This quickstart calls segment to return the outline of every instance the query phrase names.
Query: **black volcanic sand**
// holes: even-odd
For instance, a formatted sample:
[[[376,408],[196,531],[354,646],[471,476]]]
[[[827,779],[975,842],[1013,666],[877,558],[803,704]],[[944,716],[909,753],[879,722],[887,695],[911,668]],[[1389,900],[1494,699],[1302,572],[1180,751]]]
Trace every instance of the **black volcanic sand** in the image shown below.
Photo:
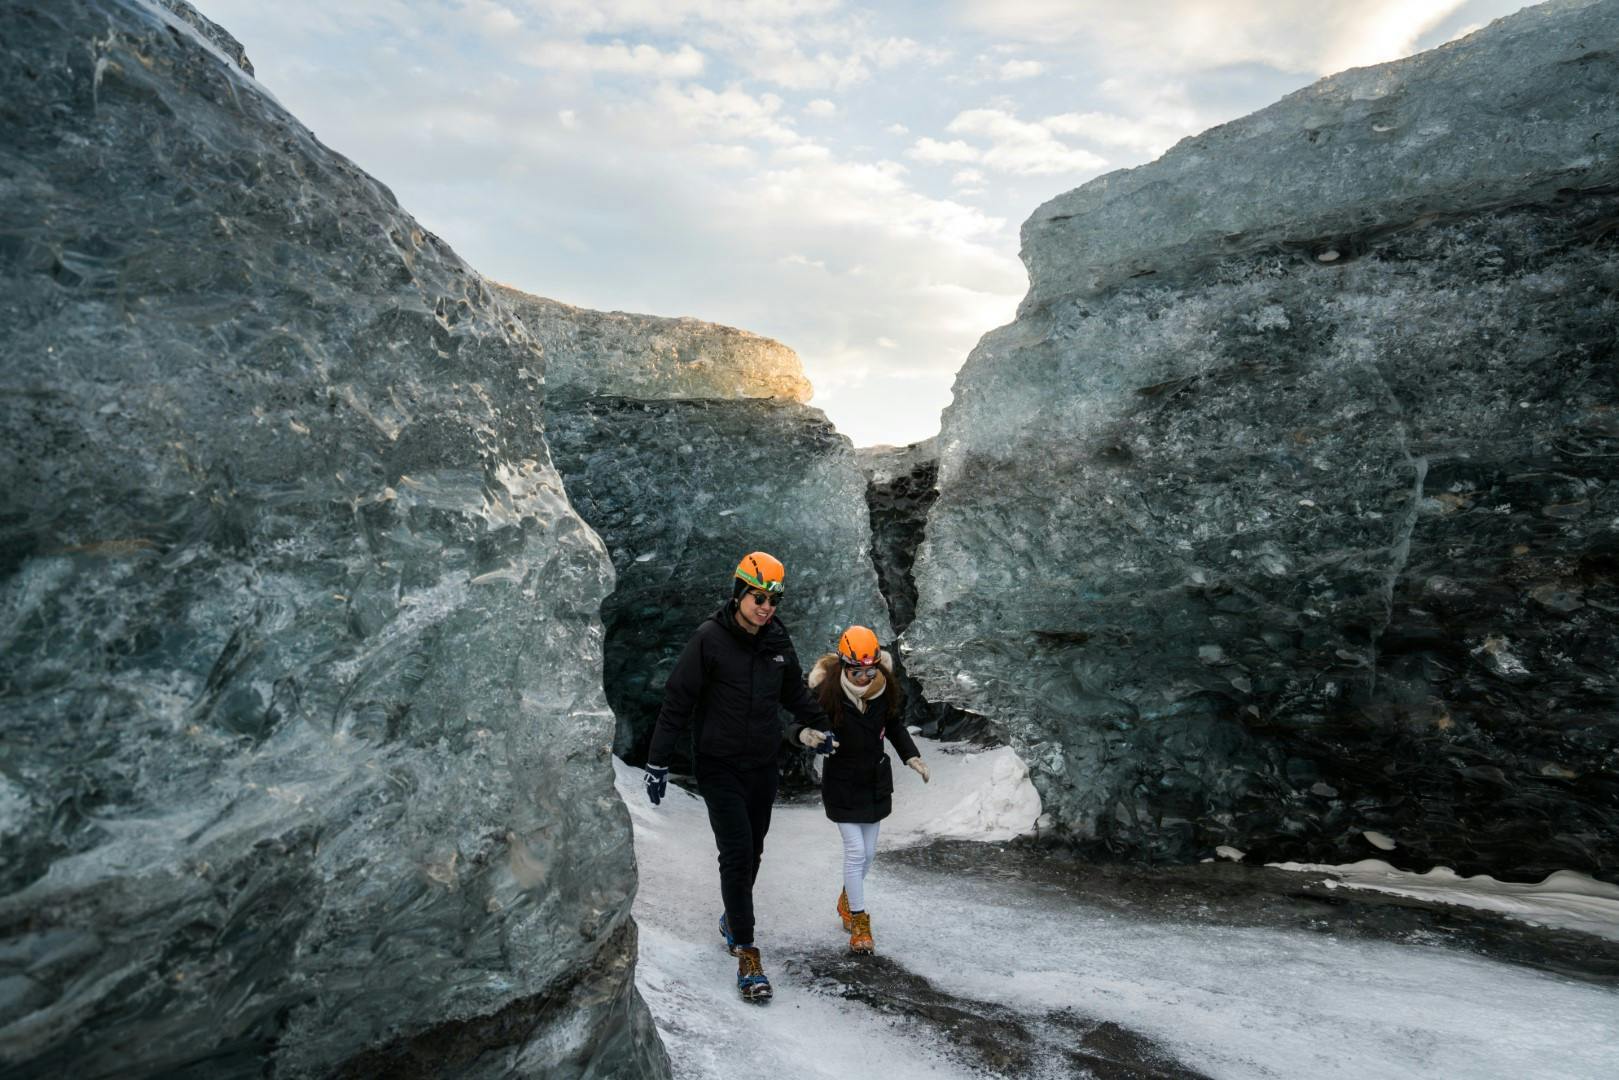
[[[1190,1069],[1152,1040],[1113,1022],[1084,1017],[1067,1008],[1036,1016],[987,1001],[954,996],[884,956],[854,956],[844,949],[826,949],[813,954],[785,957],[780,966],[816,991],[856,1001],[891,1016],[896,1024],[944,1037],[974,1066],[990,1074],[1023,1077],[1093,1077],[1099,1080],[1200,1080],[1207,1075]]]

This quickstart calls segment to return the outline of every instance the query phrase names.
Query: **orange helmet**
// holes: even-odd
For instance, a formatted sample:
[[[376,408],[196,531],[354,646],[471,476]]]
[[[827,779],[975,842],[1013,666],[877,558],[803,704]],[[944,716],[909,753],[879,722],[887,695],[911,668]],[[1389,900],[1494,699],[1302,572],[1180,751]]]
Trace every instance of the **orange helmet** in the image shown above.
[[[868,667],[877,664],[880,656],[880,645],[874,632],[867,627],[856,625],[846,629],[840,637],[838,643],[838,651],[843,663],[851,666]]]
[[[735,570],[734,577],[749,586],[770,593],[780,593],[784,587],[784,566],[780,561],[770,554],[760,551],[756,551],[744,556]]]

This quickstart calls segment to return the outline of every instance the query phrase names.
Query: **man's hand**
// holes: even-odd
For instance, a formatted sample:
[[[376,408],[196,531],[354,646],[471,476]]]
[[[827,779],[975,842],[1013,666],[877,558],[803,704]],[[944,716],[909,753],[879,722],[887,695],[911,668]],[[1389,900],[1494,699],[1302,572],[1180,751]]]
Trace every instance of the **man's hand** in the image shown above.
[[[906,765],[918,773],[925,783],[930,782],[930,774],[927,766],[918,755],[906,761]]]
[[[805,747],[811,749],[820,754],[831,754],[835,752],[838,745],[835,735],[830,731],[822,731],[806,727],[800,731],[799,740]]]
[[[669,768],[649,764],[645,766],[644,780],[649,800],[654,806],[659,805],[666,792]]]

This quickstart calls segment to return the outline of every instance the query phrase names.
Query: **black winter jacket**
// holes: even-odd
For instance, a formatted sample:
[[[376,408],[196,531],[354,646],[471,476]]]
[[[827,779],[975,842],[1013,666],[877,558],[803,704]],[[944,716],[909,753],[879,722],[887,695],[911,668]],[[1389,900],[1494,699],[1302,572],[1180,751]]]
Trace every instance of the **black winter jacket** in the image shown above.
[[[802,668],[785,627],[776,618],[752,635],[736,624],[732,605],[729,601],[699,626],[684,648],[668,680],[647,757],[648,763],[668,765],[680,736],[693,727],[694,757],[719,759],[747,769],[775,763],[785,734],[778,710],[786,708],[802,723],[824,729],[828,723],[819,705],[806,689]]]
[[[884,675],[888,682],[883,696],[871,702],[864,714],[848,701],[839,681],[841,672],[835,655],[819,662],[810,681],[827,692],[843,696],[840,724],[835,728],[838,750],[822,760],[822,800],[827,817],[834,822],[865,823],[880,821],[891,814],[894,785],[894,762],[883,746],[885,740],[892,745],[902,763],[920,754],[903,720],[904,712],[890,664],[884,664]]]

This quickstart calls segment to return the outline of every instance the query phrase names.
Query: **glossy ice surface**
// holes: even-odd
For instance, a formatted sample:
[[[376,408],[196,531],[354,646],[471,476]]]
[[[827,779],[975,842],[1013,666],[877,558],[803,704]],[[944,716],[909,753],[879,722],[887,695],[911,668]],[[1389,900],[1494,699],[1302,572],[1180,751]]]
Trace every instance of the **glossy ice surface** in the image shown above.
[[[542,354],[478,275],[397,206],[385,187],[321,144],[190,23],[139,2],[5,4],[0,80],[0,420],[8,444],[0,468],[0,1066],[7,1075],[377,1075],[401,1064],[464,1076],[662,1073],[668,1067],[632,983],[635,875],[624,808],[613,792],[597,608],[613,577],[602,543],[570,508],[542,437]]]
[[[1533,7],[1433,53],[1330,77],[1255,114],[1184,141],[1154,164],[1101,178],[1040,208],[1023,230],[1032,287],[1018,321],[985,337],[960,373],[940,438],[940,492],[917,565],[918,617],[907,633],[911,668],[933,697],[993,718],[1029,762],[1046,807],[1073,836],[1133,856],[1205,857],[1224,843],[1266,856],[1344,863],[1374,854],[1367,831],[1392,838],[1400,865],[1537,880],[1560,868],[1610,875],[1619,864],[1618,698],[1619,608],[1619,363],[1618,64],[1619,4],[1564,2]]]

